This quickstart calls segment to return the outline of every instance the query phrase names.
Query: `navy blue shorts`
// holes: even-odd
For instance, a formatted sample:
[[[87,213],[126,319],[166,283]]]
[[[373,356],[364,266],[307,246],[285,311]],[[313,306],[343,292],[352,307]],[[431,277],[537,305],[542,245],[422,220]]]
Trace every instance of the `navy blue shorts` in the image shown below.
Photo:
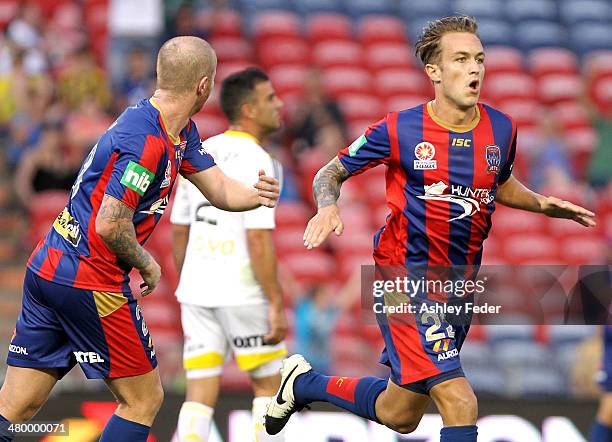
[[[391,368],[391,379],[395,384],[417,393],[428,394],[433,386],[450,379],[464,376],[460,363],[459,352],[469,329],[469,323],[459,324],[452,324],[439,315],[402,313],[390,315],[379,313],[375,315],[385,343],[379,362]]]
[[[9,348],[7,364],[18,367],[58,369],[60,379],[78,363],[88,378],[118,378],[144,374],[154,369],[157,365],[154,347],[139,305],[130,292],[118,293],[95,291],[65,286],[43,279],[28,269],[24,281],[22,307]]]

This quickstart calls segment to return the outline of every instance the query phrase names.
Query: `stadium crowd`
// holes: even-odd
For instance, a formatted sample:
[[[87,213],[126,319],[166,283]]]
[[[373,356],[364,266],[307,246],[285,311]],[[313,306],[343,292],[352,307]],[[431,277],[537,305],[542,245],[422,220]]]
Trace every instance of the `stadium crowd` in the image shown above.
[[[192,2],[151,0],[0,0],[0,323],[0,342],[8,341],[18,311],[25,259],[63,206],[83,158],[124,107],[151,95],[154,89],[154,53],[169,36],[196,35],[209,39],[219,58],[217,84],[230,73],[252,64],[265,68],[285,105],[285,128],[266,144],[283,165],[285,172],[280,206],[277,212],[277,251],[292,327],[289,343],[315,361],[319,369],[349,374],[364,370],[368,355],[382,348],[373,321],[364,326],[355,274],[361,264],[371,263],[371,232],[382,225],[386,211],[381,167],[345,184],[341,204],[346,231],[323,250],[305,251],[302,242],[303,228],[314,210],[310,184],[318,168],[388,111],[410,107],[431,98],[432,91],[409,47],[426,19],[452,12],[465,12],[479,17],[481,35],[487,51],[487,72],[482,101],[495,104],[519,123],[519,142],[515,174],[540,192],[566,196],[598,213],[599,228],[590,233],[572,225],[499,208],[490,239],[485,244],[484,264],[609,264],[612,235],[612,2],[604,0],[514,0],[506,2],[468,0],[421,2],[398,0],[363,1],[267,0],[196,0]],[[582,379],[582,367],[574,369],[577,344],[594,333],[591,327],[523,326],[475,327],[462,352],[462,360],[476,391],[503,394],[573,394],[571,378]],[[181,332],[177,305],[173,292],[178,278],[168,245],[171,235],[167,216],[146,247],[157,257],[165,273],[161,285],[143,304],[157,346],[163,379],[169,385],[181,383]],[[195,120],[203,139],[224,131],[227,125],[215,94]],[[229,369],[224,382],[240,389],[245,379],[237,369]],[[83,386],[78,373],[71,373],[72,385]]]

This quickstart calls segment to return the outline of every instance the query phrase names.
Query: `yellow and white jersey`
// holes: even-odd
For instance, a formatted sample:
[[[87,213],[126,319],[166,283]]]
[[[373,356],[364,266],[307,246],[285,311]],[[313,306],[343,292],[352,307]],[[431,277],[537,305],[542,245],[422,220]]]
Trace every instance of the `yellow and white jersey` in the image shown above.
[[[174,224],[190,226],[189,238],[184,262],[176,295],[179,302],[209,307],[233,306],[266,303],[266,298],[252,271],[247,245],[246,229],[271,229],[275,228],[274,209],[263,207],[244,212],[230,212],[221,210],[211,205],[196,187],[186,179],[181,179],[178,185],[170,220]],[[226,131],[201,143],[204,151],[212,155],[216,163],[225,174],[249,186],[254,185],[258,180],[258,170],[264,170],[268,176],[273,176],[282,183],[282,170],[279,162],[272,159],[251,135],[236,131]]]

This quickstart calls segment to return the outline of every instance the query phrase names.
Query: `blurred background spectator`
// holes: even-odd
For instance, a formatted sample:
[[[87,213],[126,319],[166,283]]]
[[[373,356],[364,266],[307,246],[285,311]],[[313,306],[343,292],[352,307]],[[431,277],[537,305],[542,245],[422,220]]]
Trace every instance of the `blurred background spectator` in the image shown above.
[[[216,84],[233,72],[255,63],[266,70],[285,105],[285,131],[268,143],[285,167],[285,178],[275,234],[281,272],[291,275],[296,287],[286,287],[288,305],[294,315],[291,351],[302,350],[322,369],[346,373],[372,362],[383,346],[370,312],[358,310],[359,291],[349,281],[357,266],[371,263],[372,235],[383,224],[386,214],[384,169],[380,166],[344,184],[341,205],[346,232],[315,251],[304,251],[301,234],[314,210],[311,181],[319,167],[388,112],[415,106],[432,98],[433,90],[413,54],[413,41],[427,21],[457,11],[477,16],[487,56],[487,72],[481,100],[510,114],[518,124],[519,143],[514,173],[532,187],[575,200],[597,212],[598,227],[589,231],[573,224],[498,207],[484,253],[484,264],[575,264],[604,263],[608,244],[603,238],[612,236],[612,7],[608,0],[590,0],[588,8],[577,6],[584,0],[483,2],[478,0],[441,0],[433,2],[394,0],[349,1],[275,0],[0,0],[0,281],[0,347],[10,338],[20,301],[25,259],[65,204],[67,194],[83,158],[124,107],[152,94],[154,89],[155,55],[161,43],[170,36],[189,34],[206,37],[216,50],[219,61]],[[593,329],[536,325],[517,329],[474,325],[461,358],[477,391],[506,395],[569,395],[577,345],[593,333]],[[142,302],[163,365],[162,376],[166,385],[180,385],[182,336],[173,292],[178,276],[167,251],[170,231],[166,216],[146,246],[164,267],[164,277],[155,294]],[[218,103],[217,88],[201,113],[193,116],[202,137],[210,137],[228,128]],[[236,370],[225,380],[239,387],[249,385]],[[77,371],[63,385],[81,385]],[[505,363],[504,354],[515,358]]]

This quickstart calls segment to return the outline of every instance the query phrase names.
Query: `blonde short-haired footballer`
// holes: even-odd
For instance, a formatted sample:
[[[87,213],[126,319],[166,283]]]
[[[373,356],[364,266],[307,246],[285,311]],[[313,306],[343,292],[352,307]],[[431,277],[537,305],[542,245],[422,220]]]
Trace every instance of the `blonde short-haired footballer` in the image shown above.
[[[430,22],[416,45],[416,51],[435,90],[435,99],[410,109],[389,113],[318,171],[313,183],[318,212],[309,222],[303,235],[307,249],[318,247],[331,233],[342,234],[344,227],[337,204],[342,183],[353,175],[382,164],[387,167],[386,180],[387,205],[391,210],[384,227],[374,234],[373,260],[381,269],[403,267],[412,270],[429,266],[479,265],[496,203],[553,217],[568,218],[588,227],[594,225],[594,213],[559,198],[540,195],[528,189],[511,175],[516,149],[516,125],[508,115],[478,101],[484,77],[484,50],[477,33],[477,22],[469,16],[452,16]],[[402,433],[414,432],[431,401],[435,403],[444,423],[441,433],[441,442],[477,442],[477,399],[461,368],[459,352],[469,329],[470,317],[449,318],[433,314],[408,313],[376,314],[385,345],[380,361],[391,369],[391,378],[325,376],[315,372],[301,355],[294,355],[283,362],[281,387],[266,414],[266,428],[271,435],[281,430],[293,413],[316,401],[326,401]],[[425,305],[424,293],[419,293],[409,303]]]

